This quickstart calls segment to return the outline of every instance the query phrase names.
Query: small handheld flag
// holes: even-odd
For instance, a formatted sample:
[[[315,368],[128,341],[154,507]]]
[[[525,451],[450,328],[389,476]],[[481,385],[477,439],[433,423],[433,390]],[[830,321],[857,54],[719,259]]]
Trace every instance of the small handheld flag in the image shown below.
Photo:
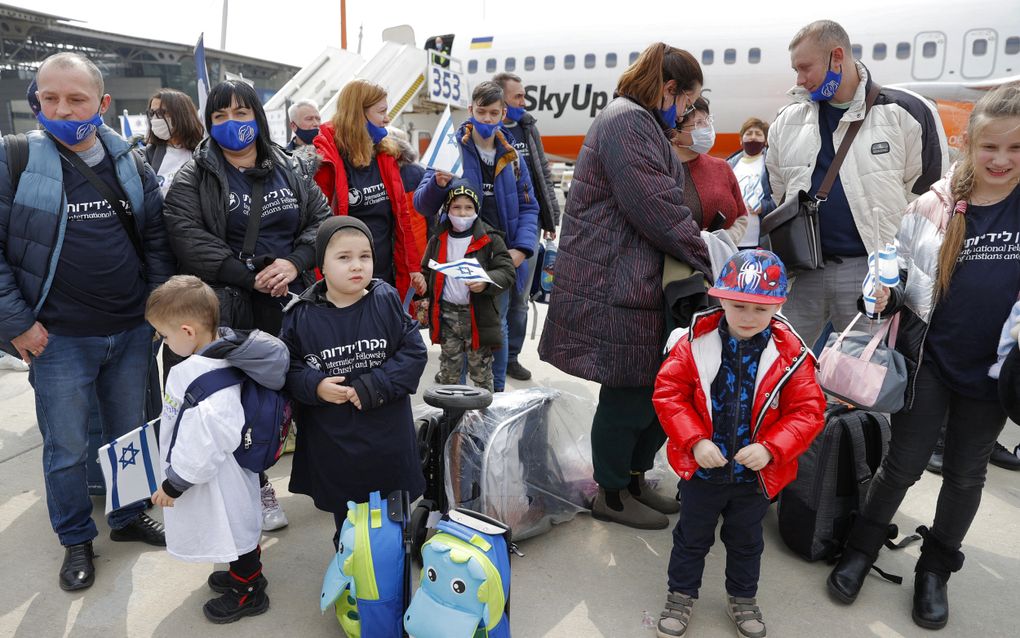
[[[205,56],[204,41],[204,31],[199,38],[194,51],[194,57],[196,68],[197,86],[197,90],[199,101],[199,111],[200,117],[205,111],[207,96],[210,89],[210,85]]]
[[[152,495],[163,481],[163,475],[159,457],[157,438],[154,427],[156,420],[143,425],[129,433],[99,448],[98,457],[107,487],[106,514],[130,504],[147,499]]]
[[[421,157],[420,163],[427,168],[449,172],[457,176],[462,176],[463,170],[460,147],[456,138],[457,130],[452,119],[450,107],[447,106],[432,137],[429,147]]]
[[[466,258],[443,264],[438,263],[434,260],[430,260],[428,264],[429,268],[448,277],[468,283],[483,281],[500,287],[489,277],[484,269],[475,258]]]

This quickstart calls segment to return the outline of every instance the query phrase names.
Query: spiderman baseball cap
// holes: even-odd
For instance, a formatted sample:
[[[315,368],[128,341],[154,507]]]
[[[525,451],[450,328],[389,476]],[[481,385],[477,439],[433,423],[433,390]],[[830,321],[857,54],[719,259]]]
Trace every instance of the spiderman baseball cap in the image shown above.
[[[718,298],[766,305],[781,304],[786,301],[787,289],[787,276],[785,266],[777,255],[769,251],[757,249],[750,249],[737,252],[724,266],[715,284],[707,293]]]

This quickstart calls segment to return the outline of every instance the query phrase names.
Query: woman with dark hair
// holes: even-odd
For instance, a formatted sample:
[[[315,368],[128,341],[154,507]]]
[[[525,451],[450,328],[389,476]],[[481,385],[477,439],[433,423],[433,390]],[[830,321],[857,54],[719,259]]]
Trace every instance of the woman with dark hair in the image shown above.
[[[309,174],[310,170],[300,159],[290,156],[270,140],[265,112],[254,89],[242,81],[225,81],[209,92],[205,112],[205,125],[210,135],[197,146],[193,158],[179,171],[165,199],[164,218],[179,265],[179,273],[197,275],[214,289],[221,303],[221,325],[244,330],[256,328],[277,336],[281,328],[283,309],[292,292],[298,293],[314,280],[315,236],[320,223],[331,215],[327,201]],[[263,474],[263,529],[276,529],[287,524],[270,485]]]
[[[190,160],[195,149],[204,137],[204,129],[197,115],[197,109],[189,96],[179,91],[165,88],[159,90],[150,98],[147,112],[148,126],[145,151],[146,160],[157,175],[162,194],[165,198],[174,177],[181,167]]]
[[[563,221],[553,294],[539,349],[542,358],[567,373],[602,384],[592,427],[594,475],[599,488],[592,510],[593,517],[643,529],[664,529],[669,525],[665,514],[678,511],[676,500],[655,493],[644,480],[643,473],[652,468],[654,456],[666,439],[652,404],[652,392],[665,341],[664,328],[663,264],[666,254],[691,267],[691,291],[704,295],[704,278],[712,277],[708,253],[690,209],[685,205],[683,172],[667,135],[674,135],[678,118],[690,112],[701,93],[703,78],[699,63],[687,52],[659,42],[648,47],[618,80],[617,96],[594,120],[579,155]]]

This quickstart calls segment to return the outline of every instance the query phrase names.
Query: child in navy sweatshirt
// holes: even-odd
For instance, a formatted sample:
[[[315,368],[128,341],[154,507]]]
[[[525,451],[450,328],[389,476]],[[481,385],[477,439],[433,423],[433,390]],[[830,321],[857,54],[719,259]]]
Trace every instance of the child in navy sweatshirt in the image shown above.
[[[427,363],[427,352],[416,322],[405,312],[394,287],[373,277],[373,235],[364,223],[350,216],[338,216],[325,220],[318,231],[316,242],[317,263],[325,279],[306,290],[286,311],[280,337],[289,348],[291,360],[285,388],[294,400],[295,420],[300,423],[289,490],[311,496],[317,508],[333,513],[338,536],[347,511],[347,501],[367,502],[370,492],[378,490],[384,495],[398,489],[409,492],[412,500],[423,493],[424,483],[417,448],[410,402]]]

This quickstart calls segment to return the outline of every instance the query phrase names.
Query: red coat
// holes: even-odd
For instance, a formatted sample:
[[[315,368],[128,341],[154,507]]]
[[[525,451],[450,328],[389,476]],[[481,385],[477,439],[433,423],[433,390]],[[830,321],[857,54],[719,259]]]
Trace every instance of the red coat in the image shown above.
[[[742,192],[733,170],[726,161],[709,155],[700,155],[686,163],[702,206],[702,230],[708,229],[713,221],[716,211],[723,213],[726,219],[723,228],[730,228],[739,216],[747,215],[747,209],[743,199]]]
[[[380,151],[375,155],[391,206],[393,217],[394,245],[394,264],[395,286],[402,299],[410,285],[410,274],[420,272],[421,253],[414,238],[411,219],[396,157]],[[335,215],[347,215],[349,207],[347,175],[343,168],[343,160],[336,146],[332,123],[320,124],[320,132],[312,141],[322,161],[314,178],[328,200]],[[338,198],[335,193],[344,193]]]
[[[808,447],[824,426],[825,399],[816,378],[814,356],[785,320],[777,316],[771,322],[772,336],[760,359],[753,403],[751,440],[766,447],[774,457],[757,475],[766,495],[771,498],[796,477],[797,459]],[[691,447],[703,438],[711,440],[713,429],[709,392],[721,362],[722,342],[717,328],[723,316],[721,308],[696,315],[691,329],[681,337],[660,369],[655,385],[653,402],[664,431],[668,436],[667,453],[670,464],[683,480],[689,480],[698,469]]]

